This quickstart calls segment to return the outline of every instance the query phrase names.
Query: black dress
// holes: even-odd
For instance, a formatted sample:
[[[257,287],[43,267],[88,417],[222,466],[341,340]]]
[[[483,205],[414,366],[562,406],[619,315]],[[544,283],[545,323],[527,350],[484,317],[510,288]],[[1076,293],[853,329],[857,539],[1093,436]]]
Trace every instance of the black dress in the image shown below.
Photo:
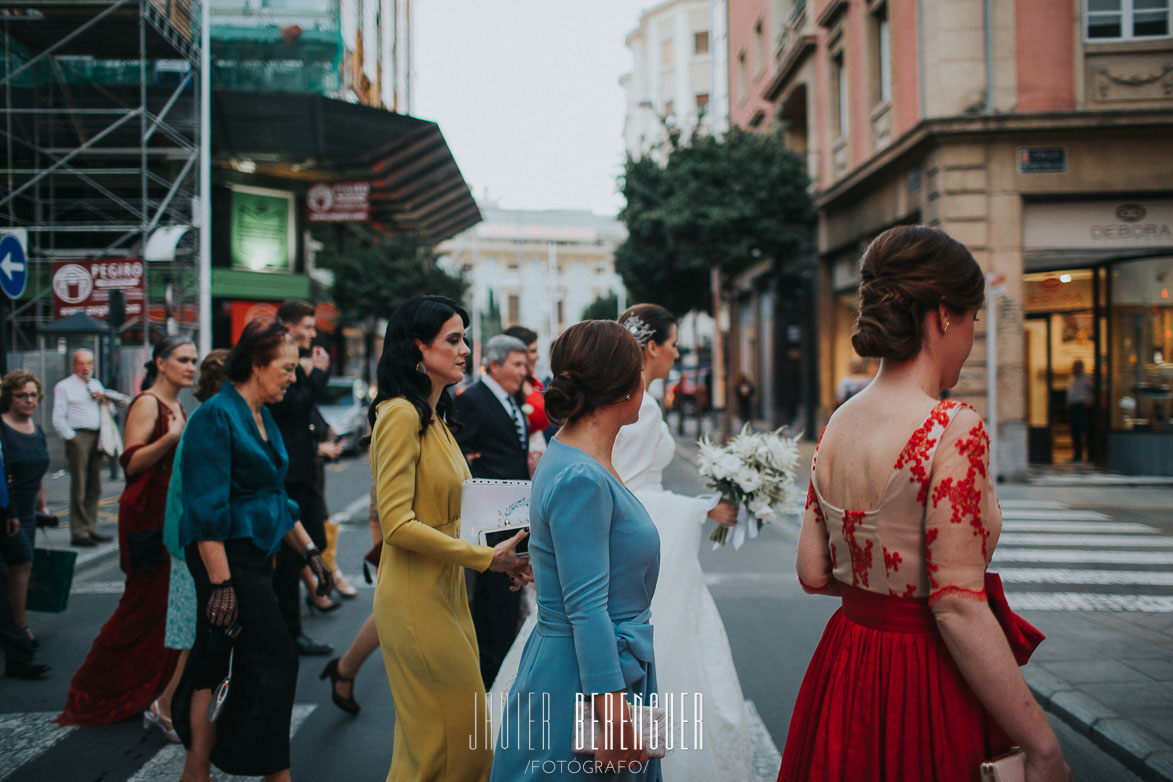
[[[20,530],[16,536],[8,537],[0,543],[6,564],[18,564],[32,561],[34,548],[36,499],[40,489],[42,479],[49,465],[49,459],[44,432],[39,425],[34,424],[35,430],[32,434],[22,433],[0,420],[0,440],[3,444],[4,466],[9,482],[10,505],[20,521]]]

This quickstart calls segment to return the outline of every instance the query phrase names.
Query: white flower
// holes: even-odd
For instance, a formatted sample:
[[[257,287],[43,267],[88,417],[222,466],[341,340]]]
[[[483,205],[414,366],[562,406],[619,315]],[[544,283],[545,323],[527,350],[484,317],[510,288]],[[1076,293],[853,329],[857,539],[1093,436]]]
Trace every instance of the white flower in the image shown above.
[[[753,492],[760,488],[762,484],[762,475],[755,470],[746,468],[735,476],[735,480],[743,491],[747,493]]]
[[[736,479],[743,466],[743,462],[736,455],[727,452],[719,455],[715,463],[715,468],[719,473],[719,477],[731,479]]]
[[[764,521],[772,521],[775,517],[775,512],[770,502],[766,498],[758,497],[751,500],[748,504],[748,509],[751,514]]]

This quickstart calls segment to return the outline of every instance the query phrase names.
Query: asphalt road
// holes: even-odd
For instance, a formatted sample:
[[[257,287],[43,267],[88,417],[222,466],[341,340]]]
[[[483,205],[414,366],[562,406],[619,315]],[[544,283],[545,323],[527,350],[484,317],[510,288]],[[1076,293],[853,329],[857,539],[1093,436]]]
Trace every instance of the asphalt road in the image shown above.
[[[70,677],[119,599],[122,578],[115,561],[77,579],[68,612],[59,615],[33,614],[33,624],[44,645],[40,658],[54,666],[52,678],[38,683],[0,679],[0,780],[111,782],[176,779],[183,754],[154,730],[145,732],[136,721],[68,731],[48,724],[64,702]],[[793,702],[810,657],[826,621],[836,607],[835,600],[803,594],[793,574],[795,531],[792,525],[775,524],[739,552],[702,550],[701,559],[710,587],[724,619],[745,697],[752,701],[776,747],[783,746]],[[339,711],[329,700],[329,686],[317,678],[328,658],[301,658],[296,704],[292,765],[295,778],[306,780],[383,780],[392,752],[394,709],[380,657],[376,653],[359,674],[355,691],[363,712],[356,718]],[[371,544],[363,510],[340,536],[340,564],[360,594],[334,614],[306,618],[306,632],[343,650],[369,612],[373,591],[362,582],[360,559]],[[1053,720],[1078,780],[1137,780],[1101,750],[1057,720]],[[330,510],[336,514],[349,506],[361,507],[369,487],[369,471],[365,458],[344,461],[329,473],[327,491]],[[691,493],[701,490],[690,464],[679,458],[665,475],[668,488]],[[1061,611],[1046,611],[1045,620],[1061,620]]]

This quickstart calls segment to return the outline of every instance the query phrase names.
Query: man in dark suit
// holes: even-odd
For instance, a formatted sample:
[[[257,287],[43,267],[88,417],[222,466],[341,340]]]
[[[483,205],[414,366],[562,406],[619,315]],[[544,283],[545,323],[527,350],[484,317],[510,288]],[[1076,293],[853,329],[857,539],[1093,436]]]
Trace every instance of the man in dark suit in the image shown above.
[[[483,360],[487,369],[485,374],[456,398],[455,413],[461,428],[456,438],[475,478],[528,480],[528,433],[525,414],[514,398],[528,374],[527,345],[513,337],[498,334],[485,344]],[[478,641],[482,677],[486,688],[491,687],[498,670],[518,631],[520,593],[509,590],[510,582],[507,574],[486,572],[473,576],[471,610]]]
[[[325,505],[314,479],[314,460],[318,445],[312,429],[314,405],[323,398],[328,379],[329,357],[324,348],[311,346],[316,333],[314,305],[300,300],[287,300],[277,309],[277,318],[289,328],[290,338],[306,356],[295,369],[295,379],[280,402],[268,406],[281,433],[288,455],[289,465],[285,480],[287,494],[299,505],[301,523],[319,550],[326,546],[324,525]],[[332,645],[315,641],[303,632],[300,613],[300,592],[301,572],[305,563],[303,556],[283,541],[277,555],[273,583],[279,606],[301,655],[324,655],[333,652]]]

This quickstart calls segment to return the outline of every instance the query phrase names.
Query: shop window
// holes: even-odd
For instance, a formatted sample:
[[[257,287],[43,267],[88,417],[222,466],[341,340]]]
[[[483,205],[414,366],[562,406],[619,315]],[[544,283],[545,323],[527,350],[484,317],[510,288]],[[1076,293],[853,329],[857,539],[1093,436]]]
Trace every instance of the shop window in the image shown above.
[[[1149,431],[1173,431],[1173,347],[1173,258],[1159,258],[1117,264],[1111,270],[1111,379],[1112,383],[1111,420],[1113,429]]]
[[[1128,40],[1169,37],[1173,13],[1170,0],[1086,0],[1086,38],[1090,41],[1115,40]]]

